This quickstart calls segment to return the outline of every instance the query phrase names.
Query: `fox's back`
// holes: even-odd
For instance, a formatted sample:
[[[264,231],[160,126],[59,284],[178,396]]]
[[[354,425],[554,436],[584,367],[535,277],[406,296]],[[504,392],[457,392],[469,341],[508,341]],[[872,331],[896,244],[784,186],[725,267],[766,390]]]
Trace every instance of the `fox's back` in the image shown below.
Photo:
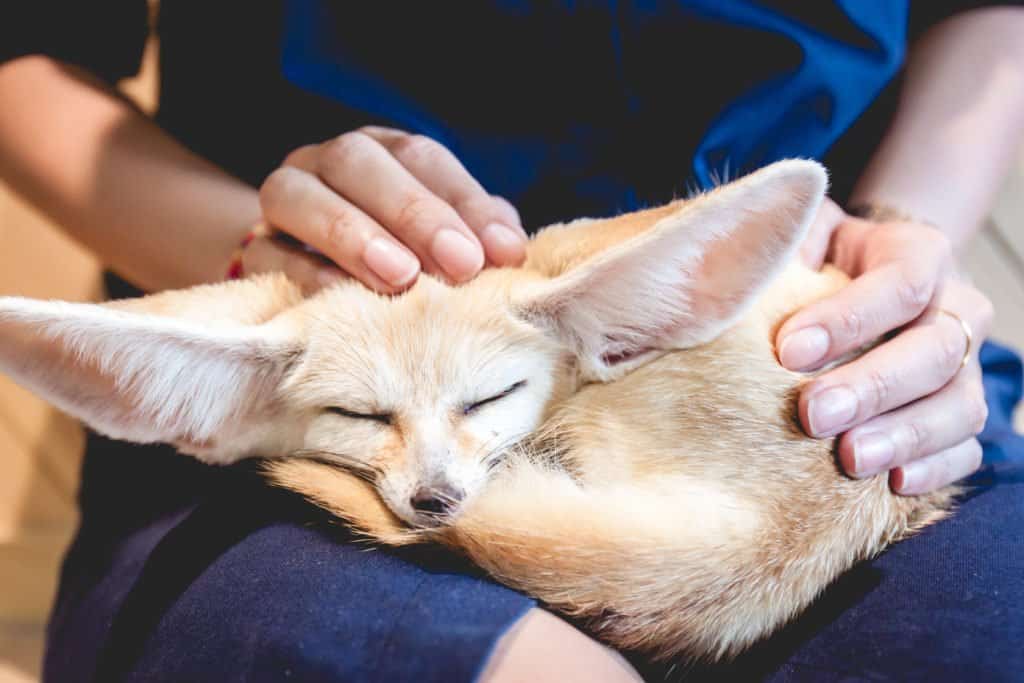
[[[543,420],[448,524],[430,530],[402,528],[369,486],[311,463],[288,462],[274,467],[274,478],[355,524],[369,536],[390,544],[435,540],[458,549],[500,581],[531,594],[558,611],[577,617],[611,644],[662,658],[722,658],[739,652],[795,616],[845,570],[947,512],[952,490],[914,498],[893,495],[884,476],[858,480],[844,476],[836,462],[833,439],[815,440],[803,433],[797,418],[797,395],[807,377],[781,368],[772,345],[779,326],[794,311],[837,290],[848,280],[837,271],[814,272],[794,263],[795,247],[823,183],[750,186],[740,202],[723,188],[699,199],[607,221],[584,221],[550,228],[535,238],[523,269],[484,273],[463,294],[475,297],[492,290],[503,292],[526,322],[559,337],[575,371],[563,372]],[[722,231],[720,221],[733,215],[746,222],[739,232]],[[796,205],[779,209],[778,200],[795,197]],[[725,205],[741,207],[737,214],[717,212]]]
[[[772,339],[781,322],[796,309],[830,294],[847,282],[846,276],[833,269],[816,273],[797,265],[791,267],[738,324],[708,344],[667,354],[611,384],[589,384],[564,404],[541,437],[559,442],[557,449],[583,482],[619,481],[654,482],[680,477],[707,481],[730,491],[764,518],[770,528],[784,530],[792,526],[786,520],[798,520],[802,531],[812,531],[814,519],[820,519],[824,529],[836,530],[836,518],[853,515],[850,540],[870,537],[873,528],[909,523],[929,510],[944,506],[949,494],[910,498],[893,495],[884,476],[858,480],[843,475],[835,457],[835,438],[815,439],[804,434],[797,417],[798,391],[808,376],[786,370],[776,360]]]
[[[452,523],[426,536],[459,549],[501,581],[536,596],[555,609],[579,617],[610,643],[661,657],[722,657],[738,652],[798,613],[843,571],[917,529],[947,514],[952,490],[914,498],[893,495],[884,476],[858,480],[843,475],[836,462],[833,439],[813,439],[803,434],[796,417],[797,392],[805,377],[780,367],[771,344],[778,326],[790,312],[837,289],[847,280],[836,271],[817,273],[792,265],[739,321],[710,343],[664,354],[613,382],[588,384],[563,400],[515,458]],[[276,465],[274,479],[352,521],[370,536],[388,543],[416,542],[424,536],[402,530],[368,486],[310,463],[293,462]]]
[[[798,425],[796,405],[798,390],[805,377],[781,368],[771,347],[775,329],[790,310],[831,292],[846,280],[836,272],[817,274],[795,266],[736,326],[709,344],[666,354],[613,383],[587,385],[564,404],[540,433],[533,447],[554,454],[583,490],[598,500],[606,494],[632,488],[630,508],[661,506],[679,539],[687,539],[690,551],[716,569],[708,573],[715,581],[713,604],[703,605],[704,632],[730,633],[731,624],[756,625],[770,613],[778,617],[796,612],[847,567],[946,514],[953,492],[949,489],[918,498],[893,495],[884,475],[866,479],[847,478],[836,463],[833,439],[810,439]],[[660,579],[669,582],[677,568],[668,562]],[[732,638],[742,642],[744,634],[732,631]]]

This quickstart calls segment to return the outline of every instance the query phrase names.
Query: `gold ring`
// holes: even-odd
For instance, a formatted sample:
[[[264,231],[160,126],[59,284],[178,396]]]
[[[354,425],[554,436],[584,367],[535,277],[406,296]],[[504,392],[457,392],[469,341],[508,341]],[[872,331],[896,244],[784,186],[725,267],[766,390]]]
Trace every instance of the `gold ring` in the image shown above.
[[[960,363],[960,368],[965,367],[969,362],[971,350],[973,342],[973,335],[970,325],[961,317],[955,313],[946,309],[938,309],[938,313],[943,313],[949,316],[959,323],[965,336],[966,346],[963,357]]]

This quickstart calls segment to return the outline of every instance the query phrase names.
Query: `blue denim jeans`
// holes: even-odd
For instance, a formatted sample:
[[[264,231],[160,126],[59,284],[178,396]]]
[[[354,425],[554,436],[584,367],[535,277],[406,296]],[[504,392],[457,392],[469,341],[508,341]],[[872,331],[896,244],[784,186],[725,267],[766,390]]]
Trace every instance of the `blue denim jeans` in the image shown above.
[[[499,636],[535,602],[492,581],[440,550],[396,551],[366,548],[319,511],[288,494],[268,488],[247,468],[210,469],[161,448],[142,448],[91,437],[83,474],[81,527],[65,561],[59,593],[51,619],[45,665],[45,680],[56,681],[463,681],[474,680]],[[1012,681],[1024,679],[1024,440],[1010,429],[1010,414],[1021,393],[1021,360],[1008,350],[989,344],[982,351],[991,416],[983,436],[987,463],[953,517],[852,570],[832,586],[806,614],[732,664],[713,668],[658,666],[633,658],[648,678],[787,681],[916,680]]]

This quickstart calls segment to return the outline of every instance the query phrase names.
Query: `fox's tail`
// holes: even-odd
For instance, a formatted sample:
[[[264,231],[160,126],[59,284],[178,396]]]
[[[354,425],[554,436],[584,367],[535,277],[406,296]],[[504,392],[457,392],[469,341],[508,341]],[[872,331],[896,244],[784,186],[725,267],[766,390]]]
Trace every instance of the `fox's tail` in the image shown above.
[[[446,539],[501,582],[535,596],[557,611],[582,619],[597,635],[618,648],[643,652],[658,659],[716,660],[732,656],[791,619],[840,573],[909,530],[913,521],[882,483],[862,487],[864,500],[844,500],[853,515],[861,504],[876,506],[878,521],[865,525],[858,545],[831,528],[786,539],[753,502],[742,500],[708,482],[670,476],[648,486],[634,482],[583,488],[564,472],[521,462],[474,502],[445,533]],[[891,505],[893,510],[877,510],[878,505]]]
[[[596,635],[617,648],[641,652],[659,659],[716,660],[732,656],[778,628],[810,603],[841,572],[914,529],[940,518],[948,505],[950,493],[908,498],[890,495],[884,477],[845,483],[844,490],[817,514],[808,514],[806,504],[786,521],[786,505],[802,495],[799,491],[762,496],[760,504],[731,492],[719,482],[669,474],[657,479],[582,486],[564,471],[523,459],[495,478],[450,526],[431,531],[408,529],[386,508],[372,484],[323,464],[295,459],[268,463],[266,473],[273,482],[298,492],[347,521],[369,540],[391,545],[440,541],[458,549],[501,582],[532,595],[555,610],[583,620]]]

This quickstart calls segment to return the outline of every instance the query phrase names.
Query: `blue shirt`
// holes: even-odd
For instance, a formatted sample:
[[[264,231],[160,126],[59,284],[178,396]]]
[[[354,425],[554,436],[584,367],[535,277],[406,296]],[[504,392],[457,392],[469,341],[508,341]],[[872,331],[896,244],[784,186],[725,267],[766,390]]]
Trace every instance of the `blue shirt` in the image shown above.
[[[282,64],[285,76],[297,85],[363,113],[365,118],[431,136],[449,147],[488,188],[511,198],[572,196],[593,214],[627,210],[733,176],[785,157],[822,158],[896,75],[904,59],[908,20],[907,0],[837,0],[833,3],[756,2],[744,0],[692,0],[669,2],[532,2],[527,0],[479,3],[377,3],[354,14],[348,5],[320,0],[297,0],[287,5]]]
[[[490,190],[514,200],[528,227],[582,215],[602,215],[658,203],[787,155],[821,158],[832,171],[834,197],[842,198],[880,137],[895,106],[895,83],[907,41],[949,14],[992,2],[988,0],[633,0],[447,0],[443,3],[406,1],[280,0],[246,4],[177,0],[159,6],[161,99],[157,123],[192,150],[252,184],[259,184],[290,150],[371,123],[395,125],[434,136],[452,148]],[[56,15],[44,5],[19,2],[0,12],[0,60],[41,52],[84,67],[111,82],[136,71],[147,31],[146,0],[109,0],[101,5],[73,2]]]

